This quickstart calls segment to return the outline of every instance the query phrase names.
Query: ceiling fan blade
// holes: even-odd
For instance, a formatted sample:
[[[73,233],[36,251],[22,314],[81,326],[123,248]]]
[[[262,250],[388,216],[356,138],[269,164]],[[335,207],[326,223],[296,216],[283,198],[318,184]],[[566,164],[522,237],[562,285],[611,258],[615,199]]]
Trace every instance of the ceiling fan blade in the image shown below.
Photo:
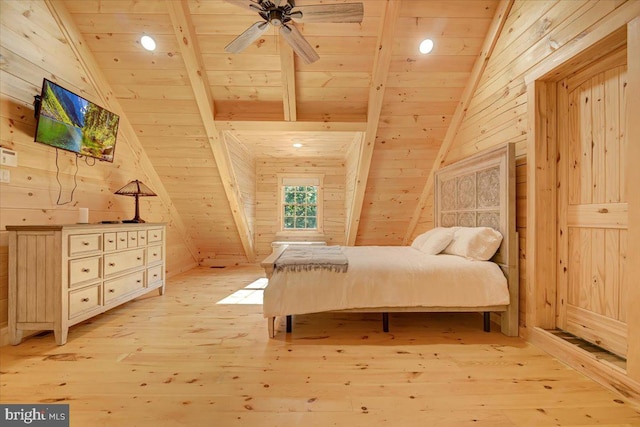
[[[230,43],[225,47],[225,51],[231,53],[239,53],[247,47],[254,41],[259,37],[266,32],[269,26],[268,22],[264,21],[265,22],[256,22]]]
[[[313,48],[306,40],[296,27],[292,25],[283,25],[279,28],[281,34],[293,49],[305,62],[309,64],[316,61],[320,58],[317,53]]]
[[[324,4],[296,6],[292,12],[292,17],[298,22],[305,23],[319,22],[330,23],[361,23],[363,18],[364,12],[363,3],[340,3],[336,4]],[[300,19],[293,15],[297,11],[301,11],[303,15]]]

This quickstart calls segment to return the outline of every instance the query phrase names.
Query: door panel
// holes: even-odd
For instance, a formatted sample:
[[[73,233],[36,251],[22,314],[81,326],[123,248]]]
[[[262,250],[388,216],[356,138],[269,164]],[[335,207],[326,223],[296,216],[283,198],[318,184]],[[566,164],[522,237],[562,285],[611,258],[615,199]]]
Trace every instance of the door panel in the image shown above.
[[[624,161],[626,146],[623,130],[624,126],[626,75],[626,63],[613,63],[607,70],[599,63],[578,72],[581,79],[569,77],[557,84],[558,132],[559,137],[558,152],[558,306],[557,323],[559,327],[624,357],[627,349],[626,314],[624,308],[624,264],[626,260],[626,234],[628,219],[626,197]],[[610,57],[603,59],[613,62]]]

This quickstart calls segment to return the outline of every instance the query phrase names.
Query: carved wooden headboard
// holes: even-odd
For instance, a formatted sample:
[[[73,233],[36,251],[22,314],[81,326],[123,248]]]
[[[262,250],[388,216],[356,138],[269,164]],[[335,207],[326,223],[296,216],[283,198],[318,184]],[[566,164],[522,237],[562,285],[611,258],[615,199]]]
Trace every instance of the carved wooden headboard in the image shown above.
[[[502,320],[503,332],[514,336],[512,329],[510,333],[505,332],[505,327],[517,330],[519,280],[518,275],[518,238],[516,230],[515,189],[515,143],[511,143],[484,151],[440,169],[435,173],[434,190],[434,221],[436,227],[467,226],[487,226],[498,230],[503,236],[502,244],[492,260],[500,265],[509,282],[510,300],[510,308]]]

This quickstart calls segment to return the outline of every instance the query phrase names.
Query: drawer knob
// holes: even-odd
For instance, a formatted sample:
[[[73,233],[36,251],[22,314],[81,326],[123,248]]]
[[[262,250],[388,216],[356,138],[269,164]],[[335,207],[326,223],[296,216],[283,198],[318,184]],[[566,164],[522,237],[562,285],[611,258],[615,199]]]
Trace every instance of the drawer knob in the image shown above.
[[[138,260],[139,260],[143,259],[140,257],[135,258]]]
[[[90,272],[90,268],[82,268],[81,271],[85,273],[86,273]]]
[[[115,289],[109,289],[108,292],[110,293],[114,293],[115,291]]]
[[[157,253],[153,253],[153,256],[156,257],[157,255]]]
[[[87,297],[83,298],[82,297],[81,302],[89,302],[89,298],[85,298]]]
[[[115,241],[111,239],[110,240],[109,238],[108,243],[112,243]]]
[[[159,276],[157,275],[159,274],[154,274],[153,276],[154,278]]]
[[[133,240],[137,240],[136,239],[135,237],[131,237],[132,242]]]
[[[123,242],[127,239],[124,238],[120,238],[120,241]]]
[[[146,238],[142,236],[141,235],[140,239],[143,240]]]
[[[87,246],[89,245],[89,242],[84,241],[83,240],[82,245]]]
[[[139,283],[143,282],[139,279],[135,281],[137,282],[135,283]]]
[[[111,262],[108,264],[110,267],[114,267],[115,265],[115,263]]]

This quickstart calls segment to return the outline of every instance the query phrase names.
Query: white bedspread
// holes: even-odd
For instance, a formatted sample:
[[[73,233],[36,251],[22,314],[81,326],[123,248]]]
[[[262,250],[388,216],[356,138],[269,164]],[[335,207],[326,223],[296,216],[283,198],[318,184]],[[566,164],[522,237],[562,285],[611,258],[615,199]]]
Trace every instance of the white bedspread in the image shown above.
[[[427,255],[409,246],[356,246],[343,248],[349,264],[347,273],[343,273],[321,270],[298,272],[274,272],[264,293],[263,314],[267,317],[361,308],[392,307],[473,307],[510,304],[507,281],[499,266],[493,262],[473,261],[454,255]]]

